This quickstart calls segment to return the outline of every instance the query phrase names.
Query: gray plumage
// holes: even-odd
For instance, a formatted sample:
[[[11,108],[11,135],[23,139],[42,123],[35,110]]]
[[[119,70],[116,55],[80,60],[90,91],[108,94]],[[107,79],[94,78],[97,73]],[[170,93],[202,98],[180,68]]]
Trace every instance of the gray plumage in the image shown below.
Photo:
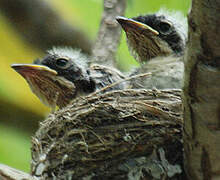
[[[145,78],[141,78],[135,79],[130,82],[131,88],[141,88],[150,89],[155,88],[159,89],[176,88],[182,88],[183,84],[183,76],[184,70],[183,57],[187,40],[187,23],[186,19],[180,12],[168,11],[162,8],[160,11],[154,14],[141,15],[133,18],[125,18],[121,17],[117,18],[118,21],[121,25],[127,36],[127,42],[131,55],[133,55],[135,59],[141,63],[141,67],[133,69],[130,76],[142,73],[150,72],[153,74]]]

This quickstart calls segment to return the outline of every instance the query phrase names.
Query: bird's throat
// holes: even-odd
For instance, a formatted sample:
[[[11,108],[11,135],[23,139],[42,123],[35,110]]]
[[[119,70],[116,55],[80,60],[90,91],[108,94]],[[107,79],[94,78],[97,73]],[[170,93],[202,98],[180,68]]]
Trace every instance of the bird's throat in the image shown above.
[[[61,77],[57,76],[52,77],[44,76],[28,76],[25,78],[29,85],[32,91],[45,105],[50,107],[54,110],[57,105],[60,108],[64,107],[68,104],[69,104],[71,100],[75,98],[77,92],[76,91],[75,85],[69,81],[68,81]]]
[[[153,58],[162,56],[162,57],[171,55],[173,52],[173,51],[167,43],[159,38],[158,36],[154,36],[143,34],[136,32],[126,32],[129,49],[134,57],[136,59],[141,62],[145,62]]]

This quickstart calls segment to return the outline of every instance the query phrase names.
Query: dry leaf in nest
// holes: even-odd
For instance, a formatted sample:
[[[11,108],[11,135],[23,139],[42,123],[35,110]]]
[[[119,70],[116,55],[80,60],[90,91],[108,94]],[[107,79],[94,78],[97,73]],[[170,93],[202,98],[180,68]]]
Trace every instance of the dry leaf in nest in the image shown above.
[[[77,98],[71,105],[52,114],[44,121],[41,123],[40,127],[32,141],[32,174],[36,177],[46,178],[69,179],[67,178],[78,179],[86,178],[93,179],[106,179],[114,177],[114,179],[123,179],[143,177],[149,177],[156,179],[161,177],[176,178],[181,171],[182,161],[182,145],[181,141],[182,113],[182,107],[180,94],[181,90],[164,90],[160,91],[154,90],[123,90],[119,91],[113,91],[102,94],[92,94],[86,97]]]

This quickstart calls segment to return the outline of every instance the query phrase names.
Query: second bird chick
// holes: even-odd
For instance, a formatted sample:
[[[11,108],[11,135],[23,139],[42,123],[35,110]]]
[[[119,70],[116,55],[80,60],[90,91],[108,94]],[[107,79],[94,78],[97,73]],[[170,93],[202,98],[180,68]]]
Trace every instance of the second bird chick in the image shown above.
[[[185,17],[179,12],[166,10],[167,9],[162,9],[156,13],[143,15],[131,18],[117,17],[116,19],[122,27],[126,34],[127,38],[127,43],[130,51],[134,58],[140,62],[142,66],[135,68],[131,75],[139,74],[148,72],[152,72],[152,76],[147,78],[141,78],[135,79],[130,82],[131,88],[142,88],[149,89],[155,88],[159,89],[182,88],[183,84],[183,77],[184,71],[183,56],[187,39],[187,21]]]
[[[93,65],[89,66],[88,58],[77,50],[66,48],[55,48],[52,50],[48,51],[48,53],[42,60],[38,59],[33,62],[33,64],[13,64],[12,68],[22,75],[29,85],[34,94],[46,105],[50,107],[54,110],[56,106],[60,107],[60,108],[64,107],[71,102],[74,98],[88,94],[96,91],[106,86],[125,78],[125,76],[114,68],[98,65]],[[112,90],[123,89],[128,86],[125,81],[107,90]]]
[[[178,56],[183,54],[185,46],[186,36],[187,30],[186,21],[184,17],[179,13],[175,12],[176,13],[163,10],[160,10],[158,13],[152,14],[143,15],[131,18],[117,17],[116,19],[122,27],[126,34],[127,38],[127,42],[132,54],[136,59],[142,63],[150,60],[156,57],[161,57],[173,55]]]

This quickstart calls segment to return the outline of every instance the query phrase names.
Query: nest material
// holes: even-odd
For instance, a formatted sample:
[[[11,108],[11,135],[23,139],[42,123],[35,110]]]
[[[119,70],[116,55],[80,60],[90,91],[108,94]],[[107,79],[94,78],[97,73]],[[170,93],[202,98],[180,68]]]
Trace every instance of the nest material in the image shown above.
[[[182,104],[180,94],[181,90],[122,90],[120,91],[113,91],[102,94],[94,93],[88,96],[78,98],[67,107],[49,115],[47,119],[40,124],[40,127],[32,141],[32,175],[41,179],[140,179],[144,178],[153,179],[180,179],[180,174],[182,169]]]

